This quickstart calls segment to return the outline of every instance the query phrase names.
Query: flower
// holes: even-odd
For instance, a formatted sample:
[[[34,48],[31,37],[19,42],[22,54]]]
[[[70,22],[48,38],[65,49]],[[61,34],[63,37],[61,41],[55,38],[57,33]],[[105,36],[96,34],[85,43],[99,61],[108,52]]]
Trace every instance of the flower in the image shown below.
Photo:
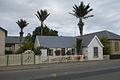
[[[27,50],[23,53],[26,54],[33,54],[35,53],[31,50]]]
[[[77,56],[77,59],[80,60],[81,56]]]
[[[68,55],[67,60],[70,60],[71,58],[71,56],[69,56]]]

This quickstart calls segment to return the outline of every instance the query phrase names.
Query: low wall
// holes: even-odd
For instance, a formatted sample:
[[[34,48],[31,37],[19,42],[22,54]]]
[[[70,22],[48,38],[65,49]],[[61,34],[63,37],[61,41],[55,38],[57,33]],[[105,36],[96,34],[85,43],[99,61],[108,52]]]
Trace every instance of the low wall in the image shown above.
[[[76,55],[62,56],[41,56],[37,55],[36,57],[35,55],[35,60],[36,64],[45,63],[53,63],[60,62],[64,62],[77,61],[83,61],[84,59],[83,60],[83,55]]]
[[[10,55],[4,55],[0,56],[0,66],[4,66],[17,65],[23,65],[34,64],[49,63],[66,62],[79,61],[84,61],[88,60],[84,57],[86,56],[80,55],[73,55],[59,56],[42,56],[31,54],[12,54]],[[108,59],[107,57],[106,59]]]
[[[34,64],[35,62],[35,55],[33,54],[12,54],[10,55],[4,55],[0,56],[0,66],[4,66],[15,65],[21,65]]]
[[[110,55],[103,55],[103,59],[106,60],[110,60]]]

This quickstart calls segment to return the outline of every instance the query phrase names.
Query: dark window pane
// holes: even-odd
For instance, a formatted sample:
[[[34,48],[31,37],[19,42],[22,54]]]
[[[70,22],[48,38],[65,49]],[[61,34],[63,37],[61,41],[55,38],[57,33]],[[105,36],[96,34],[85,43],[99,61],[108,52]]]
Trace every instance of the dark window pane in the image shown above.
[[[94,56],[97,56],[98,58],[98,47],[94,47]]]

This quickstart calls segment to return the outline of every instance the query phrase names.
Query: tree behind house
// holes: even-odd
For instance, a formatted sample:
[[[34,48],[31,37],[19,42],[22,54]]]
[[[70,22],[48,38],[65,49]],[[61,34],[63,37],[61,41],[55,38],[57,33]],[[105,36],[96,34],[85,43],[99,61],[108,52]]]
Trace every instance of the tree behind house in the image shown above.
[[[58,36],[58,31],[51,29],[46,26],[44,27],[43,28],[43,35],[46,36]],[[37,35],[39,35],[37,36],[41,35],[41,31],[40,33],[41,27],[35,27],[37,28],[33,31],[33,35],[32,35],[34,40],[32,41],[34,41]]]
[[[38,10],[36,14],[35,14],[41,23],[41,27],[40,25],[41,29],[40,30],[41,36],[44,35],[43,32],[44,22],[46,19],[46,18],[51,14],[46,11],[48,10],[40,10],[39,12]]]
[[[26,22],[28,21],[21,19],[16,22],[18,25],[20,29],[21,29],[19,35],[20,33],[20,43],[22,43],[23,35],[24,34],[23,30],[29,23]]]
[[[77,18],[79,19],[79,21],[77,25],[78,25],[80,34],[82,36],[83,35],[83,31],[84,25],[83,19],[86,19],[90,17],[93,17],[93,15],[89,15],[87,14],[93,10],[94,9],[90,8],[89,4],[85,5],[83,4],[85,3],[81,2],[80,5],[74,5],[73,7],[73,11],[72,9],[73,13],[69,13],[71,14]],[[81,48],[80,54],[82,54],[82,50]],[[82,45],[79,47],[82,48]]]
[[[103,48],[103,54],[105,55],[109,55],[110,53],[110,44],[109,40],[105,37],[101,37],[100,40],[104,47]]]

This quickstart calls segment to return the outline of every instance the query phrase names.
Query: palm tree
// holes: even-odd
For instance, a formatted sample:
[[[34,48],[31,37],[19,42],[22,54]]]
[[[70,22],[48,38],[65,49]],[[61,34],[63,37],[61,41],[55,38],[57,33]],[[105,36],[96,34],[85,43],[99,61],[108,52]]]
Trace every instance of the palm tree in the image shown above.
[[[20,43],[22,43],[23,36],[24,32],[23,31],[24,27],[25,27],[30,23],[26,23],[28,22],[22,19],[21,19],[16,22],[20,28],[21,30],[19,34],[20,34]]]
[[[81,37],[82,37],[83,33],[83,28],[84,24],[83,19],[86,19],[90,17],[93,17],[95,15],[89,15],[87,14],[93,10],[94,9],[90,8],[89,4],[85,5],[84,6],[83,2],[81,2],[80,5],[76,6],[78,5],[74,5],[73,8],[73,13],[69,13],[71,14],[75,16],[75,17],[79,19],[79,21],[77,25],[78,25]],[[82,45],[80,45],[80,54],[82,54]],[[82,44],[82,41],[81,42]]]
[[[82,36],[83,34],[83,28],[84,24],[83,19],[90,18],[88,17],[93,17],[95,15],[86,15],[94,9],[90,8],[89,4],[85,5],[84,5],[82,1],[81,4],[77,6],[78,5],[74,5],[73,8],[73,13],[69,13],[71,14],[78,18],[79,20],[78,26],[79,26],[80,35]]]
[[[41,36],[43,33],[42,34],[43,30],[42,32],[43,23],[45,20],[45,19],[51,14],[46,11],[48,10],[41,10],[36,12],[38,13],[36,14],[35,14],[41,23]]]

